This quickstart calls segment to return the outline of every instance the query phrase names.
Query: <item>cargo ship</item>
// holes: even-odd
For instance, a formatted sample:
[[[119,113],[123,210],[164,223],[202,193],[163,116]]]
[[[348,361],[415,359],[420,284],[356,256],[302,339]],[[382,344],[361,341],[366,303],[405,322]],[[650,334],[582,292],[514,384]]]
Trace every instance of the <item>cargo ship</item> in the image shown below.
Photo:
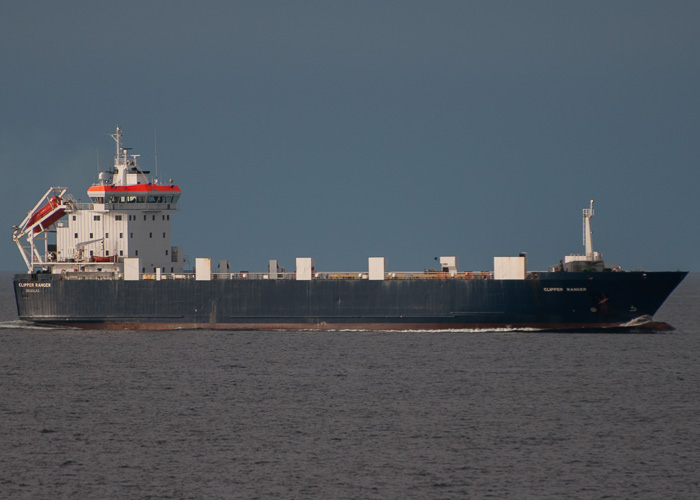
[[[439,257],[439,268],[417,272],[390,271],[385,257],[369,257],[366,269],[355,272],[318,271],[312,257],[297,257],[294,271],[286,271],[277,260],[268,260],[266,270],[259,272],[230,272],[229,262],[221,260],[216,268],[210,258],[197,258],[190,264],[181,247],[171,245],[171,217],[177,212],[182,190],[170,180],[162,184],[139,166],[137,156],[124,147],[121,127],[112,136],[117,145],[113,169],[100,173],[98,183],[88,188],[89,203],[80,203],[63,187],[50,187],[18,226],[13,226],[13,238],[27,267],[27,273],[13,277],[19,319],[37,324],[98,329],[168,330],[173,329],[282,330],[447,330],[653,331],[673,329],[670,325],[654,321],[652,317],[685,276],[686,272],[625,271],[605,263],[600,253],[594,251],[591,226],[593,202],[583,210],[583,255],[569,255],[545,271],[528,271],[526,255],[494,257],[493,269],[482,271],[461,271],[456,256]]]

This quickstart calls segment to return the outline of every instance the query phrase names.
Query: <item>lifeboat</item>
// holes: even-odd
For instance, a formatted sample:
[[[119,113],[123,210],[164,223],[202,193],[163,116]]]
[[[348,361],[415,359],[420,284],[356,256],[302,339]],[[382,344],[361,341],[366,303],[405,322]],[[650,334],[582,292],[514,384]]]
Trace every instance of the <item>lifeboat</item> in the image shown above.
[[[116,262],[116,255],[114,256],[94,256],[90,257],[90,261],[93,262]]]
[[[64,201],[58,196],[52,196],[44,206],[32,215],[27,224],[27,227],[36,226],[32,229],[34,233],[38,233],[48,228],[65,215],[65,210],[62,205]]]

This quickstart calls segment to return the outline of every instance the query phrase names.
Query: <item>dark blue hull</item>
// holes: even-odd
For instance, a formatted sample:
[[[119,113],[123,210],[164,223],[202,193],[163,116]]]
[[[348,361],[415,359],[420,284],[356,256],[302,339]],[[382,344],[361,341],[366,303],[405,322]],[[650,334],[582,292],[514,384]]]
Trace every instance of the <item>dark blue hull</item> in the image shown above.
[[[315,280],[311,281],[230,279],[207,281],[184,280],[142,281],[64,279],[51,275],[19,275],[14,279],[19,318],[37,323],[94,328],[164,329],[185,328],[232,329],[402,330],[421,329],[547,329],[554,330],[624,328],[643,323],[650,325],[654,314],[685,276],[686,272],[620,272],[578,273],[534,273],[527,280],[459,279],[423,279],[378,281],[358,280]]]

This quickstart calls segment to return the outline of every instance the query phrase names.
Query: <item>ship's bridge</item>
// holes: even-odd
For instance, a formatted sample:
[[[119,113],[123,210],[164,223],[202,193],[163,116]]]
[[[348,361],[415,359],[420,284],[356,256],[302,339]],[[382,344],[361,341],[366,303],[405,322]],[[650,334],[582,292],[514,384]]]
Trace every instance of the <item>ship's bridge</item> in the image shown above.
[[[155,205],[160,205],[157,209],[176,209],[181,193],[181,189],[175,185],[160,185],[153,183],[147,184],[138,184],[126,186],[102,185],[93,186],[89,188],[87,193],[93,203],[98,204],[119,204],[121,208],[131,208],[123,205],[136,204],[141,205],[138,207],[132,207],[141,209],[151,207],[155,209]]]
[[[122,129],[117,125],[116,133],[111,135],[116,143],[116,150],[114,166],[112,170],[100,173],[100,182],[88,189],[87,193],[94,205],[94,210],[143,210],[150,211],[177,210],[177,205],[182,191],[170,179],[170,184],[160,185],[157,180],[151,180],[147,175],[151,172],[141,170],[138,164],[138,155],[132,155],[127,152],[131,149],[122,146]]]

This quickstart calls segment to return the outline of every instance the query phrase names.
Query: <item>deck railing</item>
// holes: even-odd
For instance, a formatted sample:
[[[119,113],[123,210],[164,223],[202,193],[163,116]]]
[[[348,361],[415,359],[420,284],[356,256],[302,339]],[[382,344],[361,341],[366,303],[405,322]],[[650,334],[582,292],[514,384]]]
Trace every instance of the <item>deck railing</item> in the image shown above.
[[[493,279],[493,273],[488,271],[476,272],[445,273],[440,272],[425,271],[421,272],[391,272],[385,273],[385,280],[448,280],[452,279],[463,280],[478,280]],[[292,272],[278,273],[256,272],[243,272],[230,273],[212,273],[211,280],[296,280],[296,273]],[[61,273],[61,278],[73,280],[116,279],[123,279],[123,273],[107,271],[79,271]],[[317,280],[369,280],[369,272],[344,272],[315,272],[312,279]],[[159,278],[156,273],[140,273],[139,280],[196,280],[196,274],[192,272],[184,272],[182,273],[162,273]]]

